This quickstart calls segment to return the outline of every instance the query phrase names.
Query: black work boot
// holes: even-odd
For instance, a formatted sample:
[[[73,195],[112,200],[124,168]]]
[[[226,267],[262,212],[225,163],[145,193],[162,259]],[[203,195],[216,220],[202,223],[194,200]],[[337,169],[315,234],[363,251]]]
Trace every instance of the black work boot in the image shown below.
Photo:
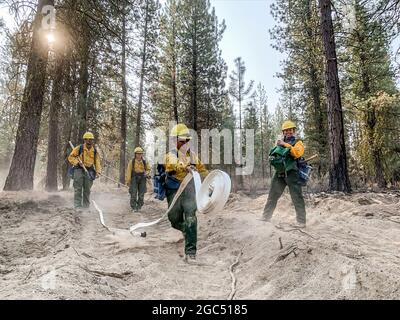
[[[196,262],[196,254],[186,254],[185,257],[185,262],[189,262],[188,263],[192,262]]]

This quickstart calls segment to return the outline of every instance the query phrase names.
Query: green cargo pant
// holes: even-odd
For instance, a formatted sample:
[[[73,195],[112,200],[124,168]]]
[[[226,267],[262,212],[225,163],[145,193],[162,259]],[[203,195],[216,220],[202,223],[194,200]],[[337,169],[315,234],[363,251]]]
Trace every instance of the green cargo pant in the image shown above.
[[[93,180],[89,179],[89,178],[83,169],[75,169],[73,175],[74,198],[74,207],[76,208],[85,207],[83,208],[88,208],[90,204],[90,190],[93,184]]]
[[[301,186],[298,180],[298,172],[295,170],[289,170],[286,177],[275,173],[272,180],[267,202],[265,206],[263,215],[265,219],[271,219],[273,213],[276,207],[278,200],[282,194],[287,185],[295,208],[297,221],[300,223],[306,223],[306,215],[304,198],[303,198]]]
[[[197,208],[195,196],[195,192],[194,181],[192,179],[175,203],[171,211],[169,212],[168,217],[171,223],[172,227],[182,232],[184,236],[185,240],[185,254],[187,255],[196,254],[197,248],[197,221],[196,212]],[[166,194],[169,207],[170,206],[177,191],[178,190],[172,190],[167,189]]]
[[[147,190],[146,185],[146,177],[143,175],[133,175],[129,190],[130,194],[130,205],[133,210],[139,209],[143,206],[144,202],[144,196]]]

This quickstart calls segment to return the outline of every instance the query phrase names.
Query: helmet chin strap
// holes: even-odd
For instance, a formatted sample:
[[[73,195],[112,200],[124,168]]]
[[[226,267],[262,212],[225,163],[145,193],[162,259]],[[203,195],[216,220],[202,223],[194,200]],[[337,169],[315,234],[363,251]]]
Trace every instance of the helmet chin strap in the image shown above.
[[[187,152],[190,148],[189,143],[184,143],[186,144],[181,145],[180,149],[179,147],[179,152],[182,152],[184,154],[188,153]]]

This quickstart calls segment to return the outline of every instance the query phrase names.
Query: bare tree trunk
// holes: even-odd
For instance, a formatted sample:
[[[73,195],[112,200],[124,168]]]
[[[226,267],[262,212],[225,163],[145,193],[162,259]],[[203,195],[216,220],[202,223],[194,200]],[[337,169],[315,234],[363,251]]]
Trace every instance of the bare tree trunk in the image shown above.
[[[143,48],[141,65],[140,80],[139,97],[137,115],[135,143],[135,147],[140,145],[141,123],[141,118],[143,102],[144,81],[145,69],[146,71],[147,49],[148,33],[149,5],[148,0],[146,0],[146,7],[145,24],[144,33]]]
[[[33,24],[33,30],[31,48],[28,66],[26,81],[17,132],[15,148],[10,169],[5,183],[4,190],[10,190],[33,189],[34,170],[37,151],[38,140],[45,88],[46,73],[46,69],[48,57],[48,44],[44,33],[45,31],[41,28],[43,15],[42,12],[43,7],[47,5],[54,5],[54,0],[40,0],[37,7],[37,12]]]
[[[77,106],[76,101],[75,90],[76,68],[71,54],[69,54],[66,63],[67,63],[65,79],[66,97],[63,110],[63,117],[64,121],[62,122],[63,126],[62,133],[63,141],[61,141],[61,145],[63,145],[61,156],[62,160],[62,180],[63,190],[68,190],[70,183],[70,178],[68,174],[68,170],[69,164],[67,158],[71,150],[70,146],[68,141],[73,140],[75,136],[78,136],[74,133],[77,132],[77,127],[74,115],[75,115]]]
[[[174,22],[172,28],[173,45],[172,52],[173,52],[172,57],[172,84],[173,102],[172,100],[173,105],[173,109],[174,119],[177,123],[179,122],[178,113],[177,89],[177,83],[176,79],[177,73],[176,66],[177,62],[176,47],[176,24],[175,26],[176,11],[174,11]]]
[[[120,183],[125,184],[125,178],[126,156],[126,151],[127,129],[127,120],[126,116],[127,110],[127,96],[126,73],[126,4],[124,3],[123,7],[122,44],[122,62],[121,60],[122,68],[121,72],[122,74],[121,84],[122,90],[121,113],[121,136],[120,159],[119,174],[120,180],[119,178]]]
[[[81,139],[87,128],[87,116],[89,80],[89,61],[90,43],[89,36],[87,33],[83,38],[83,47],[81,53],[81,59],[79,77],[79,84],[77,112],[77,123],[78,129],[77,131],[78,135],[75,139],[75,144],[82,140]],[[88,31],[85,32],[88,33]]]
[[[58,48],[55,53],[55,73],[52,87],[51,100],[49,115],[48,150],[46,182],[46,191],[57,191],[58,189],[57,169],[59,148],[58,149],[59,139],[59,113],[62,108],[62,98],[65,60],[64,59],[64,52]]]
[[[99,134],[98,136],[99,131],[97,117],[98,113],[96,111],[96,103],[94,97],[94,93],[96,89],[96,86],[99,81],[98,76],[97,78],[95,72],[97,61],[95,56],[91,58],[90,69],[90,76],[88,80],[88,89],[86,107],[86,127],[89,128],[94,135],[98,140]]]
[[[310,58],[308,61],[309,79],[310,85],[309,87],[310,95],[312,98],[314,115],[313,117],[314,127],[318,132],[316,144],[320,144],[325,145],[327,142],[327,133],[324,127],[321,99],[321,88],[318,77],[318,62],[313,56],[312,48],[308,48],[310,56]],[[306,6],[307,10],[305,26],[306,33],[309,40],[312,41],[314,36],[312,26],[311,28],[313,9],[312,2],[311,0],[307,0]],[[320,178],[322,174],[322,169],[321,162],[318,162],[317,172]]]
[[[193,130],[197,131],[198,106],[197,103],[197,79],[198,75],[197,68],[198,68],[197,63],[197,27],[197,8],[195,5],[194,12],[194,26],[192,41],[192,88],[191,105],[191,109],[193,113],[192,121],[192,126]]]
[[[326,145],[327,140],[326,135],[326,130],[324,126],[321,101],[321,90],[319,84],[317,73],[318,72],[315,65],[310,60],[309,64],[309,68],[310,80],[311,85],[310,92],[312,97],[313,105],[314,117],[313,115],[314,125],[315,129],[318,131],[316,144]],[[317,167],[318,176],[321,177],[322,173],[322,169],[321,162],[318,162],[318,169]]]
[[[238,93],[239,113],[239,138],[241,150],[241,152],[243,151],[243,147],[242,142],[243,142],[241,128],[242,130],[242,115],[241,111],[242,97],[242,77],[241,68],[242,64],[241,62],[241,58],[239,58],[238,75],[238,89],[239,87]],[[243,175],[237,175],[237,188],[239,189],[243,189],[244,187]]]
[[[263,113],[265,117],[265,114],[263,109],[261,112],[261,104],[260,107],[260,125],[261,143],[261,158],[262,176],[262,188],[264,188],[265,175],[265,171],[264,154],[264,141],[263,122],[264,120]]]
[[[342,191],[347,192],[351,192],[351,187],[348,175],[346,151],[344,135],[344,129],[340,90],[338,74],[336,51],[334,32],[331,14],[331,0],[319,0],[321,15],[321,32],[325,51],[326,65],[326,84],[328,108],[328,125],[330,141],[330,149],[331,157],[329,186],[330,190]]]

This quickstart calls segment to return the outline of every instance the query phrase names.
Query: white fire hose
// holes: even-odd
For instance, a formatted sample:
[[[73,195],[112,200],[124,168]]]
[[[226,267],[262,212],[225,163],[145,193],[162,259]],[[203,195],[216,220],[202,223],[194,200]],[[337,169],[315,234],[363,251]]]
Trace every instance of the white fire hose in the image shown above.
[[[195,187],[197,208],[198,212],[205,214],[221,211],[228,200],[231,189],[231,180],[228,174],[220,170],[214,170],[210,172],[202,183],[198,172],[194,170],[190,170],[190,171],[181,183],[179,188],[171,204],[166,212],[157,220],[150,222],[140,222],[128,228],[132,235],[140,235],[143,237],[147,234],[135,232],[136,230],[148,227],[157,224],[166,218],[171,209],[173,208],[177,200],[193,177]],[[119,229],[111,228],[105,225],[103,214],[102,212],[93,199],[92,201],[96,209],[99,213],[101,224],[110,231],[117,230]]]

